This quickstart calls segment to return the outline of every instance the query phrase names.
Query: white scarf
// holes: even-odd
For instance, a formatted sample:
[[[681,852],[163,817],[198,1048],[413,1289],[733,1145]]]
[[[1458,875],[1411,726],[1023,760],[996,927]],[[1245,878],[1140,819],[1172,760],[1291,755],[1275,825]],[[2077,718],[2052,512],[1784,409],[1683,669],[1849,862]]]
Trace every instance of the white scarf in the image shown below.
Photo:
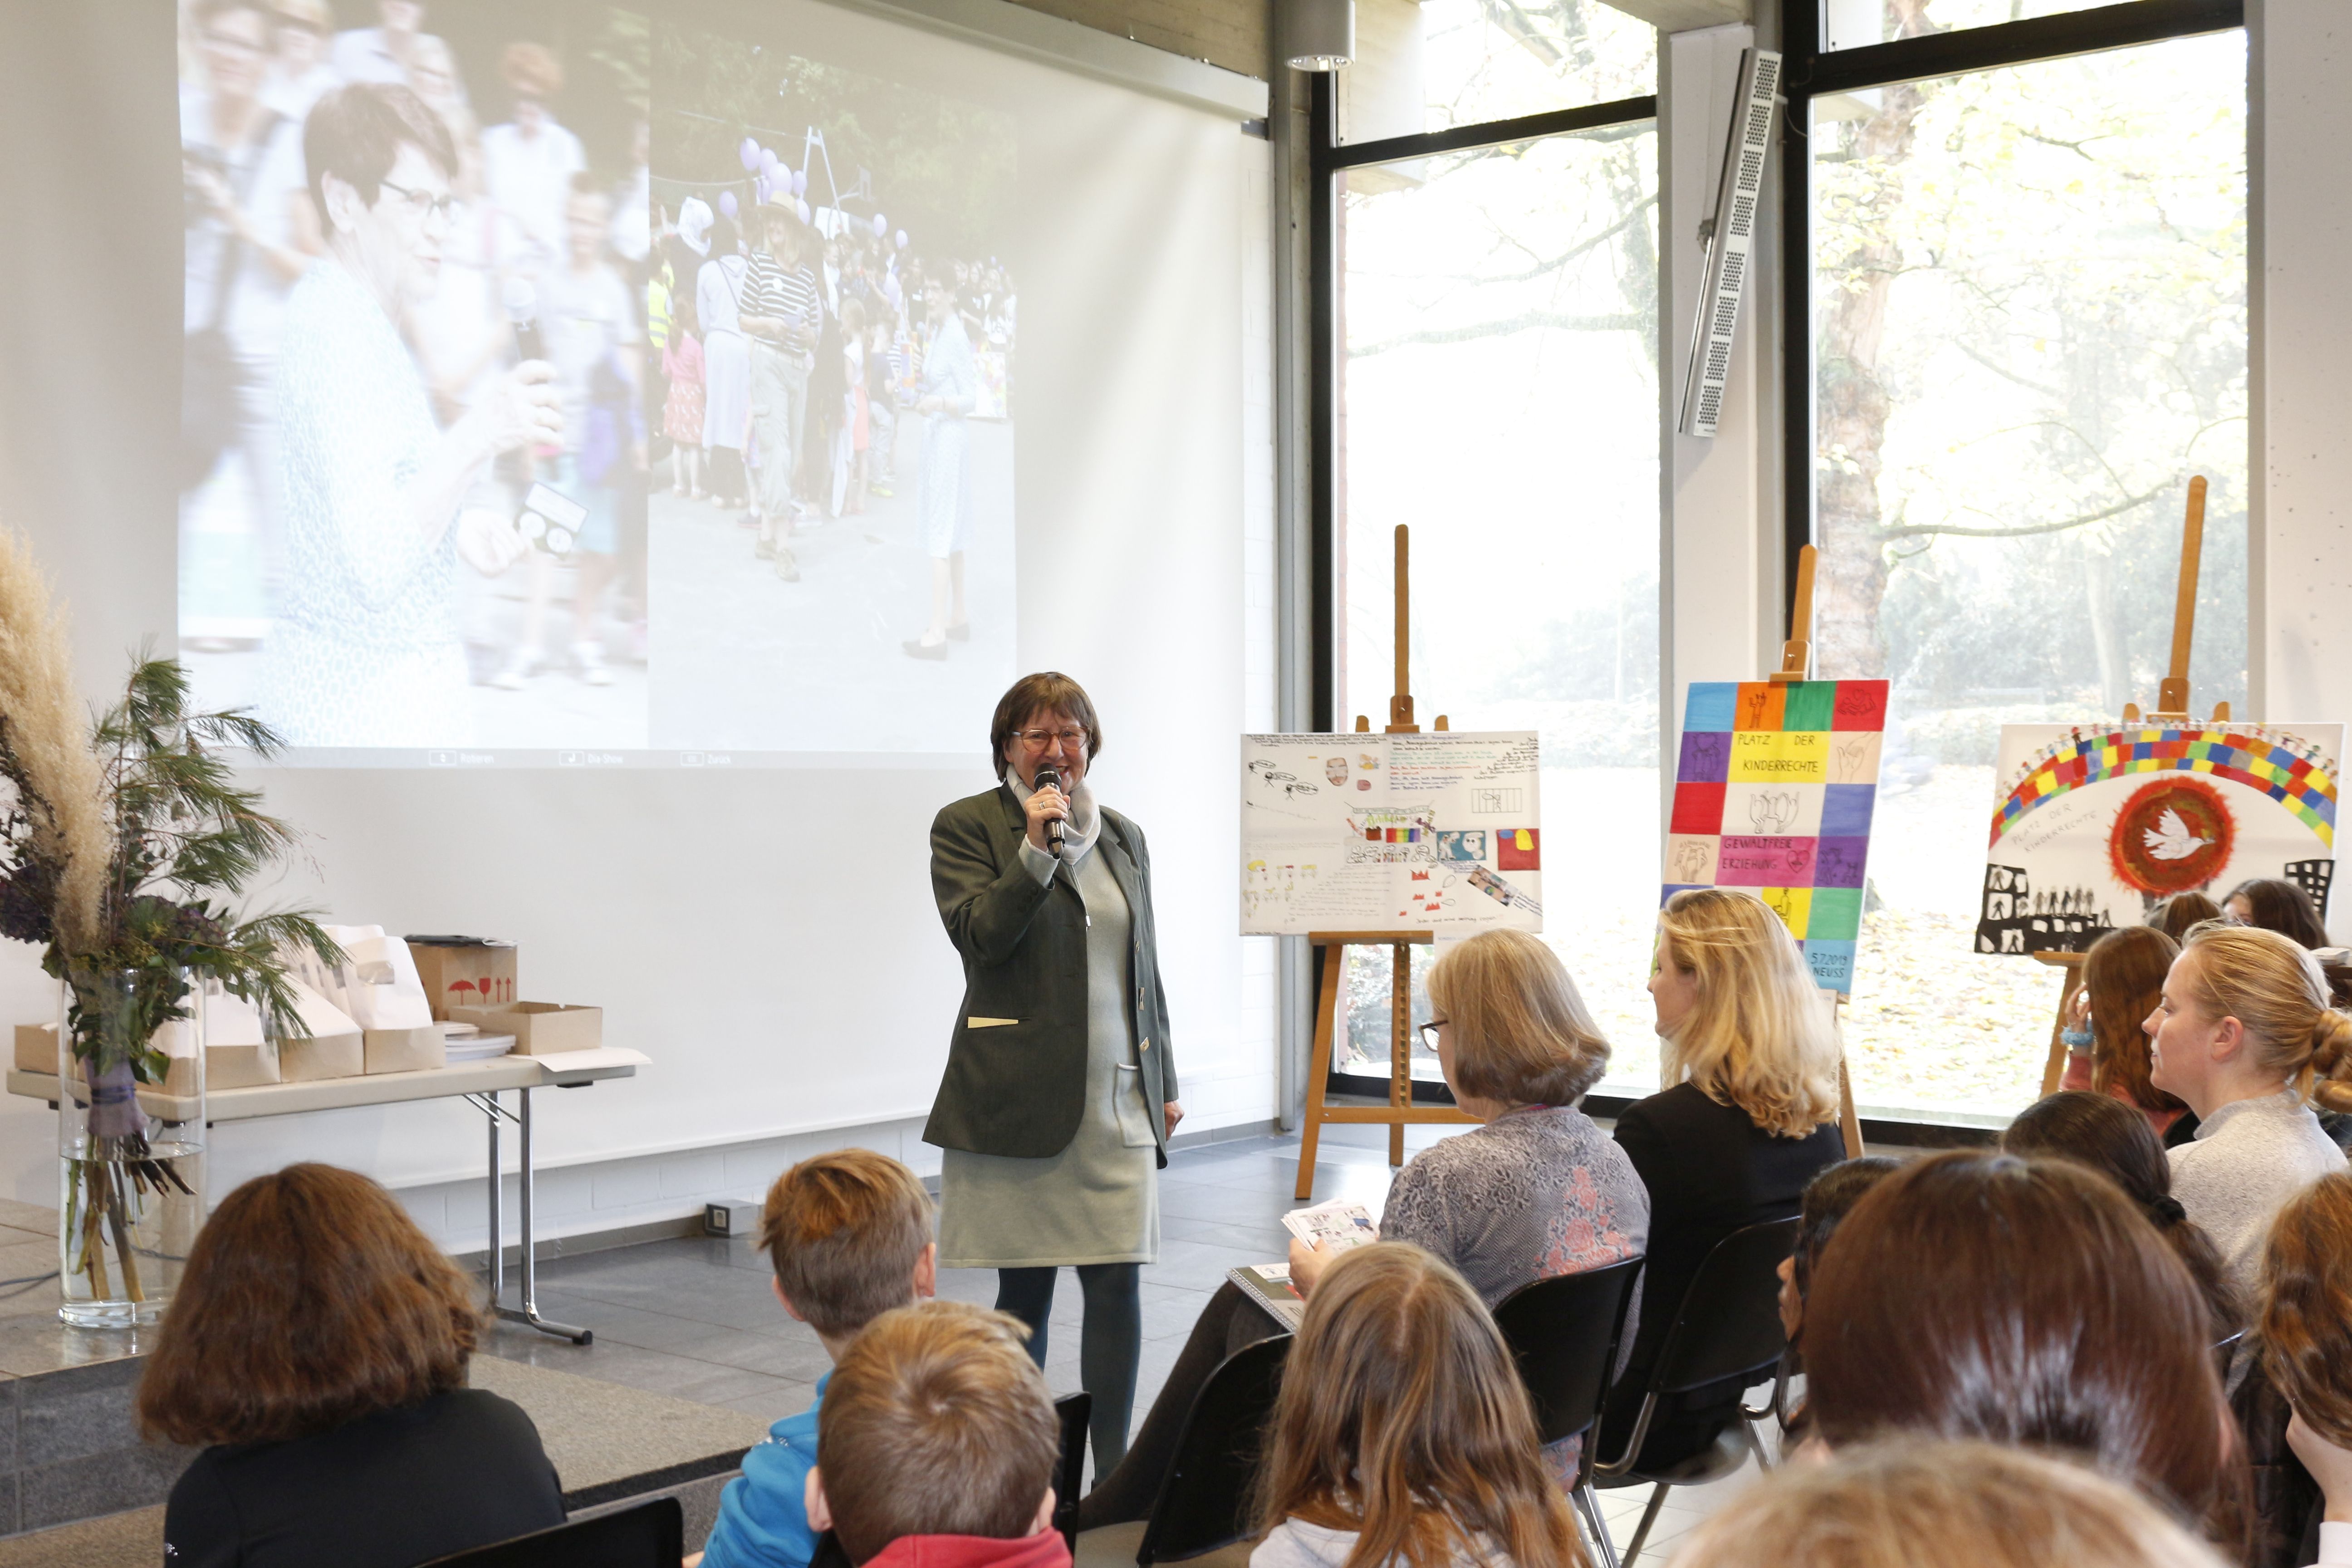
[[[1070,804],[1070,816],[1065,825],[1062,861],[1074,873],[1099,837],[1102,822],[1089,783],[1082,777],[1075,785],[1064,792]],[[1016,802],[1024,808],[1034,790],[1022,784],[1018,773],[1008,769],[1003,782]]]

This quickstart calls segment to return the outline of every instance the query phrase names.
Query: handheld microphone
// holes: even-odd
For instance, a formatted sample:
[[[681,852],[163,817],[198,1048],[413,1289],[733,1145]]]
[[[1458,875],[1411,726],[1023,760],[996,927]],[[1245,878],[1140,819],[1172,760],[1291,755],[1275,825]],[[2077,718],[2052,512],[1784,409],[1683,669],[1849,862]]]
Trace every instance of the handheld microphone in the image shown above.
[[[537,318],[538,302],[534,285],[527,279],[517,277],[508,279],[503,289],[503,303],[513,330],[519,359],[522,361],[541,360],[546,357]]]
[[[1057,860],[1062,857],[1064,848],[1064,822],[1060,819],[1053,819],[1046,826],[1046,836],[1049,853]],[[1059,789],[1061,783],[1057,770],[1050,766],[1039,766],[1034,776],[1034,788],[1039,790],[1050,787]]]

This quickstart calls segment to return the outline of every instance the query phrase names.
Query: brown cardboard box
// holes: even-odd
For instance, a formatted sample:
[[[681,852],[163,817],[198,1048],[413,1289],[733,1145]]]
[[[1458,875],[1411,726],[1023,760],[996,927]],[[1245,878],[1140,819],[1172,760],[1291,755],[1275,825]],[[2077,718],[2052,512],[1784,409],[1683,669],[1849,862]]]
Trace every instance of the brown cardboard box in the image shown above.
[[[438,1025],[409,1029],[372,1029],[363,1032],[364,1072],[374,1074],[436,1068],[447,1066],[446,1038]]]
[[[281,1081],[278,1046],[267,1041],[256,1044],[207,1045],[205,1051],[205,1074],[207,1092],[275,1084]]]
[[[474,1023],[486,1034],[514,1034],[516,1038],[515,1055],[545,1056],[601,1047],[601,1007],[537,1002],[520,1002],[499,1007],[458,1007],[452,1010],[452,1021]]]
[[[15,1044],[14,1065],[16,1070],[56,1074],[58,1069],[58,1041],[56,1023],[21,1024],[15,1026]]]
[[[517,984],[519,949],[512,944],[452,945],[411,941],[409,946],[436,1022],[456,1019],[455,1006],[497,1006],[513,1004],[519,995]]]
[[[320,1037],[289,1037],[277,1042],[281,1082],[299,1082],[362,1075],[365,1061],[362,1034],[355,1030],[348,1033]]]

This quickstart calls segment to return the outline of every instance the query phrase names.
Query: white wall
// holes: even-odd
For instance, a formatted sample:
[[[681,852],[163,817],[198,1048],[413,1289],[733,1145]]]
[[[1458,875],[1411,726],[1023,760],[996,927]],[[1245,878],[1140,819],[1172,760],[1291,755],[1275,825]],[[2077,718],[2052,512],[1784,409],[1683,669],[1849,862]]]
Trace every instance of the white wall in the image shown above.
[[[2253,79],[2256,300],[2252,353],[2256,398],[2252,579],[2256,587],[2251,694],[2257,714],[2312,721],[2352,721],[2352,441],[2347,438],[2347,365],[2352,365],[2352,312],[2346,308],[2345,285],[2352,268],[2352,183],[2343,172],[2342,151],[2352,138],[2352,8],[2336,0],[2252,0],[2249,9]],[[2338,888],[2330,924],[2338,942],[2352,936],[2352,902]]]

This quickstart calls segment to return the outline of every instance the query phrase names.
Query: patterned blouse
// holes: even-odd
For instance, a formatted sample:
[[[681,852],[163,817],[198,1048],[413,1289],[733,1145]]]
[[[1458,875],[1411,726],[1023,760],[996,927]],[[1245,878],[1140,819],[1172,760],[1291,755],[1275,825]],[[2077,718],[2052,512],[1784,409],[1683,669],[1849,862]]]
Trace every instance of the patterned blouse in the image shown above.
[[[311,266],[289,297],[278,375],[280,444],[288,570],[284,605],[270,635],[262,715],[297,746],[433,746],[467,743],[467,670],[456,617],[454,529],[428,543],[417,527],[407,489],[440,438],[422,376],[392,321],[356,278],[331,259]]]
[[[1563,1107],[1525,1107],[1424,1150],[1394,1176],[1380,1228],[1381,1239],[1412,1242],[1453,1264],[1491,1309],[1517,1288],[1539,1279],[1595,1268],[1644,1252],[1649,1225],[1648,1194],[1622,1150],[1579,1110]]]

